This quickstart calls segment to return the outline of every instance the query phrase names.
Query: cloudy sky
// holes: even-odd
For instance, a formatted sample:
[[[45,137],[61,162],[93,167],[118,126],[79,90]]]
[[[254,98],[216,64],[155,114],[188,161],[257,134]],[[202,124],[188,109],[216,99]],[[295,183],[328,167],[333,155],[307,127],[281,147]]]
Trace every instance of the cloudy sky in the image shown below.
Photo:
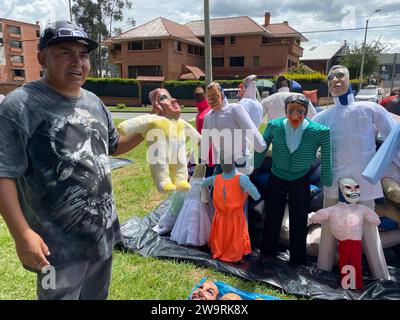
[[[369,21],[368,36],[367,41],[380,40],[388,45],[388,52],[400,52],[400,0],[339,0],[333,0],[330,4],[326,1],[304,0],[210,0],[210,18],[247,15],[262,24],[265,11],[271,12],[271,23],[277,23],[287,20],[292,27],[305,34],[303,35],[310,40],[301,45],[306,48],[322,43],[343,43],[345,39],[351,44],[363,42],[364,30],[339,31],[331,32],[308,32],[324,30],[363,28],[367,17],[378,8],[383,11],[374,14]],[[179,23],[203,19],[203,0],[132,0],[133,4],[132,9],[125,12],[124,21],[117,24],[125,31],[129,29],[126,18],[134,18],[139,25],[161,16]],[[44,26],[48,21],[68,19],[68,0],[0,0],[1,17],[34,23],[39,20]],[[387,26],[392,27],[381,28]]]

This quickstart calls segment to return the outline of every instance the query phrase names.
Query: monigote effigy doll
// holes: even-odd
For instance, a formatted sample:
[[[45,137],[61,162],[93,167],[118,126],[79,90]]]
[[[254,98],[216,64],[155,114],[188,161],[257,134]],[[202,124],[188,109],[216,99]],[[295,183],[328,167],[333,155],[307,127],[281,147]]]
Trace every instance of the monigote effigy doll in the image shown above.
[[[265,147],[265,143],[259,131],[242,105],[238,104],[230,104],[227,100],[220,85],[215,82],[213,82],[207,86],[207,97],[212,110],[206,114],[202,131],[201,159],[203,163],[209,163],[209,147],[212,143],[213,153],[212,151],[213,163],[218,163],[222,151],[226,157],[233,157],[236,166],[239,171],[244,174],[250,174],[252,166],[250,150],[254,144],[254,150],[259,152],[263,151]],[[217,170],[221,168],[217,167]]]
[[[400,124],[397,124],[371,160],[366,168],[363,172],[363,176],[372,183],[377,183],[382,178],[382,183],[386,196],[400,207],[400,129]]]
[[[213,259],[217,259],[227,262],[238,263],[242,261],[243,256],[252,252],[251,247],[247,224],[244,211],[244,205],[249,194],[255,201],[261,197],[257,189],[251,182],[248,176],[239,173],[235,167],[231,158],[221,159],[222,174],[206,178],[202,184],[204,187],[213,186],[213,202],[215,210],[212,222],[209,244]]]
[[[291,95],[285,99],[286,117],[270,120],[263,134],[267,147],[272,143],[272,172],[268,181],[265,193],[265,204],[264,209],[265,215],[261,254],[261,262],[269,256],[273,256],[276,252],[287,199],[289,204],[290,258],[290,262],[298,264],[306,264],[307,219],[309,210],[310,186],[308,173],[312,164],[316,160],[317,150],[321,148],[321,182],[329,187],[332,183],[331,161],[330,132],[329,128],[306,118],[309,104],[309,100],[302,95]],[[266,151],[255,154],[255,168],[260,167],[265,156]]]
[[[257,128],[261,125],[262,117],[263,108],[261,104],[257,99],[257,90],[256,83],[257,75],[250,75],[243,80],[243,87],[242,96],[239,102],[240,105],[242,105],[249,115],[254,124]]]
[[[190,136],[193,147],[197,145],[201,138],[200,134],[187,122],[180,118],[180,107],[176,100],[170,94],[166,89],[159,88],[149,92],[149,97],[153,107],[153,114],[141,116],[124,121],[117,128],[122,135],[129,135],[138,133],[142,134],[148,144],[147,155],[147,161],[149,164],[153,180],[160,192],[168,192],[177,191],[184,192],[189,190],[190,186],[187,180],[188,176],[185,141]]]
[[[338,65],[331,68],[328,74],[328,89],[334,100],[335,105],[317,114],[312,120],[329,127],[331,131],[332,151],[332,165],[333,181],[332,186],[324,186],[324,207],[328,207],[337,203],[339,199],[338,181],[343,177],[351,177],[358,182],[361,188],[360,203],[375,211],[375,199],[384,197],[380,183],[371,183],[363,177],[362,173],[375,153],[376,147],[376,130],[385,139],[395,124],[389,113],[381,106],[375,103],[366,101],[355,102],[353,93],[350,84],[348,68]],[[377,228],[368,222],[363,229],[363,247],[374,278],[389,279],[386,262]],[[335,240],[326,224],[322,222],[320,245],[322,249],[318,258],[318,268],[327,271],[331,271],[336,254]]]
[[[376,213],[364,205],[357,204],[360,198],[360,187],[357,182],[350,178],[342,178],[339,182],[339,188],[346,202],[340,202],[330,207],[318,210],[311,218],[311,222],[316,223],[320,223],[323,221],[328,221],[329,230],[335,239],[338,240],[339,265],[342,281],[348,274],[349,269],[348,266],[353,266],[355,274],[351,274],[354,278],[349,277],[350,286],[347,281],[341,285],[346,285],[346,288],[355,289],[363,289],[362,263],[362,240],[364,221],[375,226],[380,225],[380,220]],[[320,245],[319,252],[323,249]]]
[[[204,164],[198,164],[190,181],[191,188],[186,195],[183,204],[171,233],[171,240],[175,241],[178,245],[197,246],[202,246],[208,244],[211,226],[211,222],[209,208],[208,204],[202,202],[202,191],[208,191],[206,190],[202,190],[202,183],[204,179],[206,168]]]

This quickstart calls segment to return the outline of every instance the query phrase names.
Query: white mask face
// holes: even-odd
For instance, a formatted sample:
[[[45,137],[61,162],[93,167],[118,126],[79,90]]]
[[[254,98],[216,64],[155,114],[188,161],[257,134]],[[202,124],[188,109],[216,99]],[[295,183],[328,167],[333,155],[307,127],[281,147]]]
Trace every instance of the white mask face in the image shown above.
[[[347,93],[350,84],[349,75],[347,68],[343,67],[339,68],[333,69],[330,70],[327,78],[328,80],[328,87],[330,94],[334,97],[341,96]]]
[[[343,178],[339,180],[339,184],[340,192],[341,190],[343,196],[348,203],[354,204],[358,202],[360,198],[360,187],[358,183],[352,179],[350,178]]]

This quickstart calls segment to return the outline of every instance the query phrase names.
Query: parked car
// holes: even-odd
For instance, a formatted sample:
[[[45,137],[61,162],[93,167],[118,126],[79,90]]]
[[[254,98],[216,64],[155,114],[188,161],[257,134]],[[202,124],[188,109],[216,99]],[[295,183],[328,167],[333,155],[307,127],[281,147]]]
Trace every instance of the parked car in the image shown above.
[[[355,101],[370,101],[378,103],[380,103],[384,96],[384,89],[379,87],[373,86],[367,86],[359,91],[357,95],[355,97]]]

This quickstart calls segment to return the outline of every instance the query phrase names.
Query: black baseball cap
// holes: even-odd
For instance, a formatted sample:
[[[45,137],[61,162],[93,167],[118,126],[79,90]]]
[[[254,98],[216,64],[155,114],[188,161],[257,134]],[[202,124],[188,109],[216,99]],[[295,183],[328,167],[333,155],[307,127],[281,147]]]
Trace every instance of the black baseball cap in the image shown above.
[[[67,21],[57,21],[47,26],[41,36],[39,42],[39,51],[45,48],[59,43],[66,42],[76,42],[86,46],[89,52],[95,50],[98,46],[97,42],[89,38],[86,32],[82,28],[71,22]]]

